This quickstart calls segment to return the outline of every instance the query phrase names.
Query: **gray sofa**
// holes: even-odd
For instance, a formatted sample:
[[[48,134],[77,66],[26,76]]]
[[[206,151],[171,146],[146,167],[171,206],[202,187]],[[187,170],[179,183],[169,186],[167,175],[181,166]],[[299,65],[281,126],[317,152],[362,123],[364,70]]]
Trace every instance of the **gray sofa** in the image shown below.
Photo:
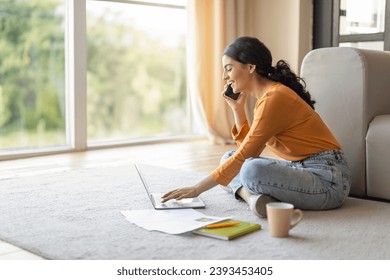
[[[350,194],[355,196],[366,197],[364,196],[390,200],[390,52],[367,50],[345,47],[315,49],[305,56],[302,64],[301,75],[305,80],[309,91],[317,102],[316,110],[331,129],[343,147],[351,168],[353,181]]]

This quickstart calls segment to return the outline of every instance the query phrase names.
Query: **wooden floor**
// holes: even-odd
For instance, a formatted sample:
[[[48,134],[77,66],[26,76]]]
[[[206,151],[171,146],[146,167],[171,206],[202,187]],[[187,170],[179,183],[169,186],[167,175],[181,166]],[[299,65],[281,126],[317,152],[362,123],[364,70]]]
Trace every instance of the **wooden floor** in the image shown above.
[[[183,170],[205,172],[211,172],[217,166],[222,155],[226,152],[235,148],[233,145],[214,145],[208,141],[204,140],[191,141],[124,147],[89,151],[23,159],[5,161],[0,164],[0,180],[7,178],[12,178],[24,176],[34,176],[39,174],[54,173],[59,173],[65,170],[69,170],[83,168],[88,168],[96,166],[106,166],[121,165],[136,160],[146,164],[150,164]],[[42,258],[29,252],[0,240],[0,260],[9,259],[29,260]]]

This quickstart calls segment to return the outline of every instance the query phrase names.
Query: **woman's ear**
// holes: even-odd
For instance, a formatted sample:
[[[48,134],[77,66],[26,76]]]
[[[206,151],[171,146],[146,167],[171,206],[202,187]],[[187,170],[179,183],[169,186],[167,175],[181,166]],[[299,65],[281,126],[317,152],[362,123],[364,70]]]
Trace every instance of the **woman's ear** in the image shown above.
[[[249,68],[250,74],[254,73],[254,72],[256,69],[256,65],[250,64],[249,63]]]

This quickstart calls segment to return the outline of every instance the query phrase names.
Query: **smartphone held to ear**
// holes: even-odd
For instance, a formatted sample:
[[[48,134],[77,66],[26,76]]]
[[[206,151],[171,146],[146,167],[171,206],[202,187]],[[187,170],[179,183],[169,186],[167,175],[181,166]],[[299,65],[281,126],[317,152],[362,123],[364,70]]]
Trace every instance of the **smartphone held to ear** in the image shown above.
[[[226,96],[234,100],[237,100],[240,94],[241,93],[234,93],[232,88],[231,85],[232,84],[229,84],[224,94]]]

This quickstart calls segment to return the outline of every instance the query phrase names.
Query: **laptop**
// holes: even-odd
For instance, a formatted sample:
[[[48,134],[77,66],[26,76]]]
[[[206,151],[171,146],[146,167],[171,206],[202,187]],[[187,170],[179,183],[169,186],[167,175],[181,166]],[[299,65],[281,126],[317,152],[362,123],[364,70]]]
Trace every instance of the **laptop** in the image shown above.
[[[135,163],[135,167],[141,180],[144,187],[152,204],[156,210],[173,209],[199,208],[205,208],[205,204],[199,197],[182,199],[180,200],[172,199],[164,203],[160,202],[162,201],[162,197],[165,193],[151,193],[149,187],[138,163]]]

